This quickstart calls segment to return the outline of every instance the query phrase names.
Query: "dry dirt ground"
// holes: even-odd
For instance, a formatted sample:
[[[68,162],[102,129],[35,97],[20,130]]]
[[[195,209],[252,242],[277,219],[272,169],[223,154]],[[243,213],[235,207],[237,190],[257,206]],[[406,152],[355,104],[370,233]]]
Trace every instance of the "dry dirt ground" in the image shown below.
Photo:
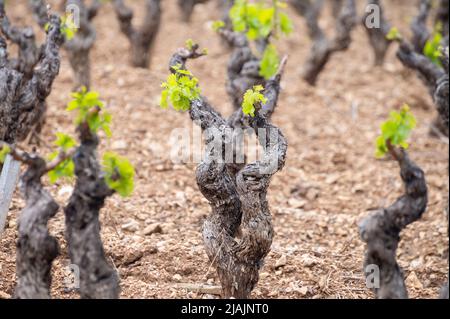
[[[289,141],[288,159],[285,169],[274,177],[268,194],[276,233],[271,251],[261,272],[261,278],[252,296],[256,298],[373,298],[372,294],[365,286],[362,271],[364,245],[358,237],[357,222],[373,208],[388,205],[403,193],[397,163],[374,159],[374,141],[381,123],[391,111],[408,102],[418,120],[418,127],[411,137],[410,156],[425,170],[430,192],[429,207],[423,218],[404,230],[398,254],[399,261],[405,272],[410,296],[414,298],[436,298],[441,286],[448,278],[448,247],[447,222],[444,209],[448,192],[448,143],[428,136],[429,124],[436,113],[427,92],[414,74],[405,70],[395,57],[395,48],[391,49],[385,67],[377,69],[372,67],[372,55],[365,32],[361,26],[354,33],[354,40],[349,51],[335,55],[320,78],[317,87],[311,88],[300,79],[299,74],[310,44],[303,20],[291,11],[296,31],[287,39],[280,40],[280,50],[289,54],[289,62],[282,84],[283,90],[274,121],[284,132]],[[161,30],[155,44],[150,70],[134,69],[128,65],[128,43],[120,32],[110,4],[104,7],[95,22],[98,32],[98,40],[92,54],[93,88],[100,92],[114,118],[113,139],[103,141],[102,150],[112,150],[129,157],[135,165],[137,173],[135,193],[125,200],[117,196],[109,199],[101,214],[103,240],[107,255],[117,268],[121,278],[122,298],[215,298],[211,295],[179,288],[180,283],[219,285],[215,271],[210,266],[202,244],[201,231],[202,223],[210,208],[196,187],[194,170],[196,164],[173,164],[170,158],[171,143],[169,138],[174,128],[185,128],[192,132],[192,125],[188,115],[158,108],[160,84],[167,76],[167,64],[171,54],[190,37],[209,49],[209,56],[190,63],[190,69],[199,78],[202,91],[217,109],[227,115],[231,113],[231,106],[224,90],[226,65],[229,54],[210,28],[210,22],[221,17],[214,3],[197,6],[191,23],[187,26],[181,22],[175,0],[164,0]],[[72,85],[72,75],[65,52],[60,74],[49,99],[48,123],[43,137],[51,143],[54,132],[72,133],[71,116],[64,112]],[[8,227],[0,241],[0,296],[13,295],[15,283],[15,263],[16,219],[24,204],[17,192],[8,219]],[[55,298],[77,298],[76,293],[64,290],[64,268],[69,262],[64,237],[64,216],[62,210],[51,223],[51,231],[61,243],[61,254],[54,264],[52,292]],[[416,11],[409,0],[399,1],[387,1],[389,19],[407,33],[409,21]],[[9,3],[10,18],[17,23],[32,23],[24,0]],[[70,182],[47,186],[62,205],[66,204],[71,188]],[[145,236],[140,233],[149,224],[158,224],[163,232]],[[333,32],[332,20],[328,11],[321,21],[328,31]],[[135,8],[142,7],[143,1],[129,1]]]

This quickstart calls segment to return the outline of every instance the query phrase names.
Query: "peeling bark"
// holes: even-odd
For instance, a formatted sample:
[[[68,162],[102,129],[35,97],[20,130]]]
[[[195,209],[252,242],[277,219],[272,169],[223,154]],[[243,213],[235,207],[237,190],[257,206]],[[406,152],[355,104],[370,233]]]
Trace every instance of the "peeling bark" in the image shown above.
[[[19,28],[19,27],[12,26],[6,14],[4,0],[0,0],[0,30],[7,39],[18,46],[18,59],[10,59],[10,67],[23,74],[27,79],[32,75],[34,68],[38,62],[43,48],[37,45],[35,35],[33,29],[30,27]]]
[[[373,14],[373,12],[366,10],[365,13],[366,13],[363,19],[363,24],[367,32],[369,39],[371,45],[374,51],[374,66],[382,66],[384,62],[388,49],[392,42],[386,39],[386,37],[392,27],[389,24],[386,20],[384,14],[384,10],[380,0],[367,0],[367,6],[378,6],[379,10],[379,27],[373,27],[368,21]]]
[[[73,158],[75,165],[76,184],[68,204],[65,209],[66,223],[66,238],[71,262],[79,267],[80,273],[80,294],[82,298],[98,299],[103,298],[110,299],[119,297],[120,290],[118,275],[112,266],[107,261],[100,235],[99,211],[104,205],[105,199],[115,193],[106,184],[97,157],[98,137],[91,132],[87,124],[83,124],[78,128],[81,144]]]
[[[46,163],[42,158],[34,156],[29,156],[28,161],[29,161],[27,170],[21,178],[20,185],[20,189],[26,203],[26,205],[19,218],[18,226],[17,259],[16,258],[18,280],[15,292],[15,297],[21,299],[50,299],[51,273],[52,263],[59,253],[59,248],[57,240],[49,234],[47,224],[50,219],[55,216],[59,209],[59,206],[49,193],[44,189],[40,178],[46,173]]]
[[[50,25],[42,55],[37,67],[28,78],[16,70],[11,68],[9,64],[6,42],[0,36],[0,140],[13,144],[24,140],[34,128],[43,119],[46,107],[45,102],[46,98],[50,94],[53,82],[59,72],[60,63],[59,48],[62,41],[62,36],[60,32],[60,19],[56,16],[52,15],[50,18]]]
[[[284,166],[287,148],[287,143],[280,130],[267,121],[276,106],[280,89],[279,83],[281,78],[281,72],[267,82],[265,92],[268,102],[258,112],[255,118],[242,118],[247,126],[254,129],[264,150],[264,157],[259,161],[245,165],[235,174],[230,172],[229,166],[223,157],[217,157],[213,147],[196,170],[197,183],[204,197],[209,201],[212,211],[203,224],[203,236],[207,254],[211,262],[215,266],[221,282],[224,298],[248,298],[259,279],[259,271],[263,264],[264,259],[270,250],[273,236],[273,228],[271,222],[271,217],[266,196],[271,177]],[[190,116],[192,120],[198,124],[206,135],[206,143],[212,143],[214,138],[220,137],[219,141],[214,140],[215,146],[224,148],[233,141],[227,137],[232,128],[224,118],[211,107],[203,96],[191,103]],[[185,68],[187,59],[197,58],[196,46],[192,52],[182,48],[173,56],[170,62],[170,69],[173,73],[173,66],[180,65]],[[275,158],[277,163],[272,171],[263,171]],[[276,133],[276,141],[265,136],[269,130]],[[217,133],[211,136],[211,130]]]
[[[209,1],[210,0],[178,0],[178,5],[180,9],[182,14],[182,18],[184,22],[189,22],[193,13],[194,9],[197,4],[203,4]]]
[[[133,67],[148,68],[150,64],[150,52],[159,29],[161,16],[160,0],[146,0],[145,5],[145,14],[146,14],[143,25],[139,28],[135,28],[132,23],[133,17],[133,12],[130,8],[126,6],[123,0],[114,0],[114,7],[120,24],[120,28],[122,32],[129,40],[131,48],[131,55],[130,62]]]
[[[336,20],[336,29],[334,38],[328,39],[319,25],[319,16],[323,6],[324,0],[313,1],[309,0],[292,0],[293,7],[306,19],[309,36],[313,42],[312,48],[302,73],[303,79],[311,85],[315,85],[319,75],[323,70],[331,57],[334,53],[347,50],[351,43],[351,33],[356,24],[356,9],[354,0],[345,0],[342,5]]]
[[[398,162],[401,169],[400,174],[405,186],[405,194],[389,207],[379,210],[365,218],[360,224],[360,234],[363,241],[367,243],[364,264],[365,270],[368,265],[375,265],[379,267],[380,273],[380,288],[373,288],[378,299],[406,299],[408,295],[402,271],[396,260],[396,252],[400,239],[400,232],[410,224],[418,220],[426,210],[428,197],[427,192],[427,188],[424,173],[415,163],[410,160],[405,150],[401,149],[395,149],[391,147],[391,153]]]

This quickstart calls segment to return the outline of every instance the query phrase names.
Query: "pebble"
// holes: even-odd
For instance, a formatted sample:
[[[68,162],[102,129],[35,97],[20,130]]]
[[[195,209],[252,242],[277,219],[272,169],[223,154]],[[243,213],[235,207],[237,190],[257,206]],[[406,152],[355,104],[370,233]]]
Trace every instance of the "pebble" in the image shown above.
[[[275,267],[275,269],[277,269],[286,265],[287,263],[287,259],[286,255],[282,255],[276,262]]]
[[[124,230],[132,232],[135,232],[139,230],[139,224],[138,222],[134,220],[130,220],[128,223],[124,224],[123,224],[121,228]]]
[[[11,299],[11,295],[7,294],[6,292],[0,291],[0,299]]]
[[[163,233],[163,230],[160,224],[156,223],[154,223],[145,227],[143,231],[142,230],[142,235],[149,236],[153,234],[159,233]]]

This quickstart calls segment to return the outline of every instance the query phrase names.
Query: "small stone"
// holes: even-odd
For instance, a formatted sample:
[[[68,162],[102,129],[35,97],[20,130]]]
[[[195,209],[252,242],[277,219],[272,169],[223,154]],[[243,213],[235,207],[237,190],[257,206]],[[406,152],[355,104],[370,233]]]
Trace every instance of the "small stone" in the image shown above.
[[[73,187],[69,185],[68,185],[61,187],[59,191],[58,192],[58,196],[62,196],[60,197],[66,196],[72,194],[73,190]]]
[[[6,292],[0,291],[0,299],[11,299],[11,295],[7,294]]]
[[[186,203],[186,197],[184,193],[179,191],[178,193],[177,191],[175,195],[176,199],[176,204],[181,207],[183,207]]]
[[[286,255],[282,255],[276,262],[275,267],[275,269],[277,269],[286,265],[287,263],[287,259]]]
[[[9,220],[8,224],[8,228],[12,229],[15,228],[16,228],[17,224],[15,219],[13,218]]]
[[[269,273],[265,272],[264,272],[260,274],[260,279],[264,279],[268,277],[269,277]]]
[[[123,261],[123,265],[127,266],[132,264],[140,260],[143,256],[144,255],[142,251],[138,250],[133,250],[129,252],[128,251]]]
[[[318,263],[317,262],[317,261],[309,255],[307,254],[303,254],[300,258],[301,261],[303,266],[307,267],[311,267]]]
[[[141,221],[146,221],[148,216],[146,214],[142,213],[138,214],[137,213],[136,218]]]
[[[407,286],[409,286],[413,287],[417,289],[423,289],[423,285],[420,281],[415,272],[413,270],[408,276],[405,282],[406,282]]]
[[[288,205],[293,208],[302,208],[306,205],[306,201],[297,199],[295,198],[290,198],[288,201]]]
[[[131,232],[135,232],[139,230],[139,224],[138,222],[134,220],[130,220],[128,223],[124,224],[121,226],[122,230],[123,230]]]
[[[335,183],[339,180],[340,176],[339,174],[335,174],[327,176],[326,181],[325,179],[325,183],[330,184],[330,185]]]
[[[319,195],[319,190],[318,190],[315,188],[311,188],[307,191],[306,196],[306,198],[311,201],[315,200]]]
[[[174,281],[179,282],[182,280],[182,276],[179,274],[175,274],[172,278]]]
[[[113,142],[111,146],[113,148],[111,149],[117,150],[121,150],[126,149],[128,145],[126,141],[124,140],[117,140]]]
[[[410,262],[410,268],[416,270],[422,267],[423,265],[423,258],[419,257],[421,258],[418,258]]]
[[[302,287],[297,290],[302,296],[305,296],[308,292],[309,291],[308,287]]]
[[[149,236],[153,234],[160,233],[164,232],[163,231],[161,225],[157,223],[153,223],[145,227],[143,231],[142,230],[142,235]]]

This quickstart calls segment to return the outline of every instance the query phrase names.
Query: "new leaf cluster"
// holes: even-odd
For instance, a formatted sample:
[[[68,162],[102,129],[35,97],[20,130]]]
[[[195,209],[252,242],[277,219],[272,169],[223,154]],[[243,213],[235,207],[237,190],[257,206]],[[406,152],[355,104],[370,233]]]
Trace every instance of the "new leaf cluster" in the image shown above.
[[[262,85],[258,85],[250,89],[245,92],[242,105],[242,110],[245,115],[249,115],[252,117],[254,117],[258,106],[267,102],[267,100],[263,94],[261,93],[264,89]]]
[[[381,134],[376,140],[376,157],[379,158],[383,157],[388,151],[387,141],[390,141],[391,145],[401,147],[405,149],[409,147],[407,140],[411,132],[416,126],[416,120],[410,110],[409,106],[405,104],[398,113],[396,110],[391,112],[388,120],[381,124]]]
[[[293,25],[287,14],[279,10],[286,8],[286,4],[277,0],[273,1],[271,5],[261,2],[251,3],[247,0],[236,0],[230,11],[230,19],[235,32],[245,33],[247,37],[250,41],[265,40],[272,36],[276,37],[280,34],[287,35],[291,33],[293,29]],[[269,44],[263,53],[261,58],[260,71],[260,75],[266,79],[271,78],[276,72],[280,63],[280,59],[275,45]],[[212,27],[217,30],[225,26],[224,22],[215,22]]]
[[[109,138],[111,135],[110,124],[112,119],[110,114],[104,111],[104,103],[100,100],[98,92],[88,92],[84,86],[80,92],[72,93],[73,100],[69,103],[67,107],[67,111],[72,111],[77,110],[78,112],[75,122],[77,126],[85,122],[89,125],[90,130],[94,133],[102,129]]]
[[[189,111],[191,103],[190,102],[200,97],[200,90],[198,86],[198,79],[193,76],[191,72],[182,69],[178,66],[174,68],[175,73],[171,73],[168,77],[166,82],[162,83],[163,90],[161,94],[160,105],[163,109],[169,107],[169,102],[176,111]]]

